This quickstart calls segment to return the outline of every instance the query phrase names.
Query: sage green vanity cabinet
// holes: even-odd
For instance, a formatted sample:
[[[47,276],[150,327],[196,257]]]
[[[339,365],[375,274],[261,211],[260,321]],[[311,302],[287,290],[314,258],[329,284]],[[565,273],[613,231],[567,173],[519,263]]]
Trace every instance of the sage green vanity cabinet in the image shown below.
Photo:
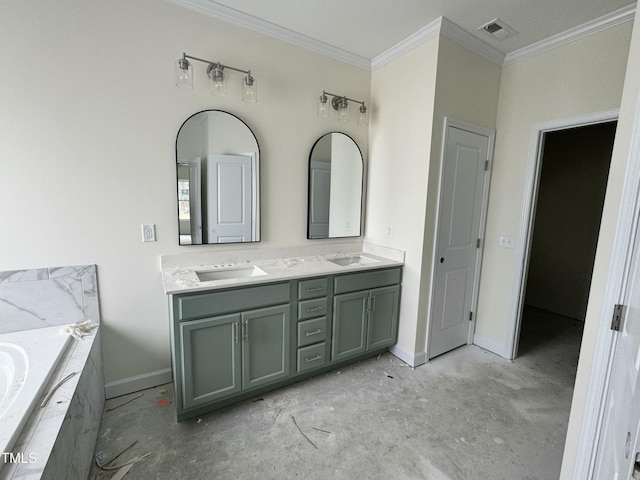
[[[276,388],[382,352],[395,343],[397,338],[401,267],[389,267],[351,273],[337,274],[199,292],[171,294],[170,302],[172,358],[178,420],[184,420],[234,402],[247,399]]]
[[[331,356],[332,361],[338,361],[371,351],[393,345],[397,339],[401,269],[389,269],[351,274],[336,277],[333,302],[333,338]]]
[[[174,295],[172,305],[172,316],[174,324],[172,345],[178,414],[179,420],[184,412],[215,403],[220,400],[287,378],[290,374],[291,360],[290,284],[286,283],[200,294]],[[247,307],[278,304],[261,308],[246,309]],[[235,314],[215,315],[235,310]]]
[[[330,344],[329,323],[330,318],[329,301],[329,280],[327,276],[298,281],[297,328],[297,341],[296,372],[306,372],[328,365]]]

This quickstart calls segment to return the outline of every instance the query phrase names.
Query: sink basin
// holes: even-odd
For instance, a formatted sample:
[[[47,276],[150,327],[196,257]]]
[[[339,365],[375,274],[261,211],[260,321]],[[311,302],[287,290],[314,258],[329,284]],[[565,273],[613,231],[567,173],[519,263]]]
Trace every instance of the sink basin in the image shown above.
[[[255,265],[250,267],[230,268],[225,269],[202,271],[197,271],[195,272],[199,280],[203,282],[229,279],[244,278],[267,275],[268,274]]]
[[[363,255],[354,255],[352,256],[338,257],[328,260],[337,265],[342,266],[346,266],[356,264],[365,265],[379,262],[380,261]]]

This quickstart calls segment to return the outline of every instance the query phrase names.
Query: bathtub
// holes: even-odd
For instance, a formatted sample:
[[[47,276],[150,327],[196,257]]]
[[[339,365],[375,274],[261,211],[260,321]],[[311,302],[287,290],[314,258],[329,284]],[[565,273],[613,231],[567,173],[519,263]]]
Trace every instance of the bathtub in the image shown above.
[[[11,452],[14,445],[34,408],[40,408],[39,404],[45,395],[51,375],[71,342],[68,334],[60,333],[60,326],[55,326],[4,334],[0,334],[0,452]],[[0,461],[0,469],[4,465]]]

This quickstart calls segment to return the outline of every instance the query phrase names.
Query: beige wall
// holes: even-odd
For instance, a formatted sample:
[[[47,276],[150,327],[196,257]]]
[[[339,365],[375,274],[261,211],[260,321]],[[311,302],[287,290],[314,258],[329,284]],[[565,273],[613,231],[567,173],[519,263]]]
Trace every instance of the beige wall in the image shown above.
[[[640,91],[640,28],[633,28],[633,35],[630,41],[628,60],[624,81],[619,118],[610,169],[609,178],[595,260],[580,357],[578,367],[560,479],[567,480],[574,478],[580,436],[583,430],[585,415],[593,415],[594,411],[587,411],[588,392],[594,365],[594,355],[601,325],[610,319],[610,306],[604,306],[604,299],[610,279],[610,271],[616,271],[616,265],[612,264],[613,254],[621,255],[613,250],[617,225],[622,204],[622,194],[626,175],[627,165],[632,163],[637,166],[639,159],[629,157],[635,130],[637,140]],[[640,13],[636,10],[634,23],[637,27],[640,22]],[[627,35],[632,25],[626,24]]]
[[[424,332],[424,317],[418,311],[420,297],[424,295],[421,289],[423,246],[433,111],[434,105],[438,43],[439,39],[435,38],[372,73],[371,94],[375,99],[370,124],[369,167],[365,240],[375,244],[401,249],[406,252],[400,313],[398,348],[408,361],[420,351],[416,343],[425,342],[415,334],[419,331]],[[392,226],[393,236],[387,237],[387,226]]]
[[[495,346],[496,350],[505,349],[510,335],[508,313],[513,292],[513,276],[515,267],[514,250],[498,247],[500,235],[515,236],[518,232],[522,211],[525,170],[532,126],[538,123],[617,108],[620,102],[632,24],[627,22],[518,63],[503,68],[498,109],[496,142],[493,167],[476,330],[476,336]]]
[[[406,254],[401,305],[400,331],[398,345],[407,360],[413,357],[416,363],[424,362],[427,321],[429,311],[435,224],[436,219],[444,118],[447,116],[494,129],[500,80],[500,67],[488,61],[445,37],[440,36],[431,40],[391,63],[374,72],[372,76],[372,96],[375,100],[374,120],[371,127],[369,149],[370,153],[369,194],[367,201],[367,218],[366,241],[405,250]],[[393,238],[386,237],[387,225],[393,225]]]
[[[313,244],[306,239],[307,162],[310,149],[319,136],[338,127],[333,120],[316,118],[316,100],[324,88],[369,102],[370,73],[297,47],[214,20],[160,0],[94,2],[79,0],[53,2],[11,0],[0,3],[0,81],[3,93],[0,114],[0,202],[3,206],[0,264],[2,270],[34,267],[97,263],[102,314],[106,382],[164,369],[170,366],[167,301],[162,291],[159,256],[163,254],[212,250],[215,246],[179,247],[175,179],[175,139],[180,125],[192,114],[205,108],[220,108],[240,116],[252,127],[260,143],[262,166],[262,242],[249,248]],[[174,87],[174,63],[183,52],[251,70],[259,83],[259,103],[251,106],[240,101],[240,76],[230,72],[229,97],[213,98],[204,83],[206,65],[194,64],[197,86],[193,92]],[[366,157],[368,130],[349,124],[344,130],[357,141]],[[157,243],[142,243],[140,224],[156,223]]]
[[[423,285],[426,293],[420,301],[426,304],[425,318],[428,318],[429,312],[431,281],[436,244],[435,235],[439,192],[438,187],[441,171],[441,162],[444,119],[448,117],[477,125],[495,131],[497,109],[500,87],[501,67],[491,62],[443,36],[440,41],[431,150],[427,203],[427,216],[425,224],[424,241]],[[420,338],[424,340],[425,334],[419,332]]]

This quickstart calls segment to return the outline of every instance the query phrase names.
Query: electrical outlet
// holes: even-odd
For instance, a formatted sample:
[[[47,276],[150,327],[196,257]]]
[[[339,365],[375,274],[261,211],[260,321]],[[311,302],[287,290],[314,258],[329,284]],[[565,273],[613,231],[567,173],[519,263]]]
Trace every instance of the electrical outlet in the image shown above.
[[[500,247],[513,249],[514,247],[514,240],[513,236],[501,235],[499,241],[499,243]]]
[[[142,241],[145,242],[155,242],[156,240],[155,228],[155,224],[143,224],[142,227]]]

